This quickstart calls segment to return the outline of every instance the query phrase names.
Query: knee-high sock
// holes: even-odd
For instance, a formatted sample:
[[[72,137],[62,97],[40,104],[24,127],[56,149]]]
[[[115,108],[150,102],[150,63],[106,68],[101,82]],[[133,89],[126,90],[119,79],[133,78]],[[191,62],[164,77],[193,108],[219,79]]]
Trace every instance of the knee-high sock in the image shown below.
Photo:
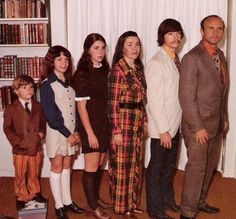
[[[71,176],[71,170],[69,169],[63,169],[62,173],[61,174],[61,185],[62,197],[62,201],[64,205],[68,205],[72,203],[71,192],[71,186],[70,182]]]
[[[99,199],[99,194],[101,181],[103,173],[102,166],[99,166],[96,172],[96,197],[98,201]]]
[[[87,202],[90,208],[94,210],[97,208],[97,203],[96,186],[96,172],[90,172],[84,171],[83,174],[83,186],[84,190],[87,200]]]
[[[54,198],[55,203],[55,207],[58,209],[62,207],[63,207],[61,191],[61,173],[56,173],[51,171],[50,174],[50,180],[49,178],[51,190]]]

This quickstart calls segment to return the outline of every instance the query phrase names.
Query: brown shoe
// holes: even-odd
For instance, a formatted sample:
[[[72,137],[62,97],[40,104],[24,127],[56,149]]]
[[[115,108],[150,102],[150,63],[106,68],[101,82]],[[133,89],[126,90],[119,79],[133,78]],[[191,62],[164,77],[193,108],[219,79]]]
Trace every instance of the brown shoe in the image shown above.
[[[90,208],[87,206],[86,209],[86,215],[87,217],[92,215],[97,218],[102,219],[109,219],[112,217],[110,216],[104,211],[99,207],[98,207],[94,210]]]
[[[106,202],[101,199],[100,198],[97,202],[97,203],[101,208],[106,209],[112,208],[114,206],[110,203]]]

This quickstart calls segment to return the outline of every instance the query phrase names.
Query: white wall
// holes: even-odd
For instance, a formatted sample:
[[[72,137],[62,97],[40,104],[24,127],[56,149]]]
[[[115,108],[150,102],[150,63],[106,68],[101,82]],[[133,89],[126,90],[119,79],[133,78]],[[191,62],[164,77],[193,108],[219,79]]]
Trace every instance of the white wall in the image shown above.
[[[236,67],[236,3],[234,0],[230,0],[229,2],[228,25],[228,38],[227,57],[230,75],[230,83],[229,100],[228,104],[229,122],[229,128],[230,126],[229,132],[227,136],[226,143],[226,145],[224,149],[224,163],[223,168],[224,166],[223,176],[228,177],[235,177],[236,179],[236,88],[235,84],[236,80],[236,73],[235,75]]]

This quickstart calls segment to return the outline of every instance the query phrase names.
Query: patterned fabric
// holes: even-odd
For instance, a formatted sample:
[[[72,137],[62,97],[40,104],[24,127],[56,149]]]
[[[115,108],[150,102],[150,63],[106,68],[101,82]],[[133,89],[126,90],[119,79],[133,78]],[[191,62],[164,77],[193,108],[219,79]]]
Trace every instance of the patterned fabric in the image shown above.
[[[213,54],[213,60],[216,67],[219,72],[220,70],[220,61],[219,54],[216,49],[215,52]]]
[[[220,75],[222,84],[224,84],[224,74],[221,68],[221,62],[218,50],[216,49],[212,56],[213,60],[217,70]]]
[[[140,108],[130,109],[119,107],[119,103],[136,103],[143,102],[144,105],[146,101],[146,84],[144,74],[136,65],[136,70],[129,66],[124,59],[121,59],[115,67],[108,80],[108,115],[110,120],[112,132],[112,136],[118,134],[122,134],[122,146],[117,146],[112,142],[110,150],[110,161],[109,172],[111,179],[110,187],[112,200],[114,205],[114,211],[117,213],[123,213],[136,208],[139,202],[140,189],[142,185],[143,159],[143,141],[146,135],[144,128],[144,124],[147,120],[146,114],[144,106]]]

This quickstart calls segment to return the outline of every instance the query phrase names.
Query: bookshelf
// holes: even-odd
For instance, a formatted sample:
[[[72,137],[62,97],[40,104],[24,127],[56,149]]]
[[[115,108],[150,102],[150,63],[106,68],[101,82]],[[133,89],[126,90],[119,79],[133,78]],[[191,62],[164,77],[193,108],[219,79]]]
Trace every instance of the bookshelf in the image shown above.
[[[0,112],[3,111],[6,105],[12,101],[10,97],[12,93],[1,92],[3,90],[11,92],[9,88],[5,89],[1,87],[8,87],[11,85],[12,81],[17,75],[26,74],[34,78],[37,83],[41,70],[43,59],[51,43],[50,19],[50,13],[49,0],[0,0]]]

